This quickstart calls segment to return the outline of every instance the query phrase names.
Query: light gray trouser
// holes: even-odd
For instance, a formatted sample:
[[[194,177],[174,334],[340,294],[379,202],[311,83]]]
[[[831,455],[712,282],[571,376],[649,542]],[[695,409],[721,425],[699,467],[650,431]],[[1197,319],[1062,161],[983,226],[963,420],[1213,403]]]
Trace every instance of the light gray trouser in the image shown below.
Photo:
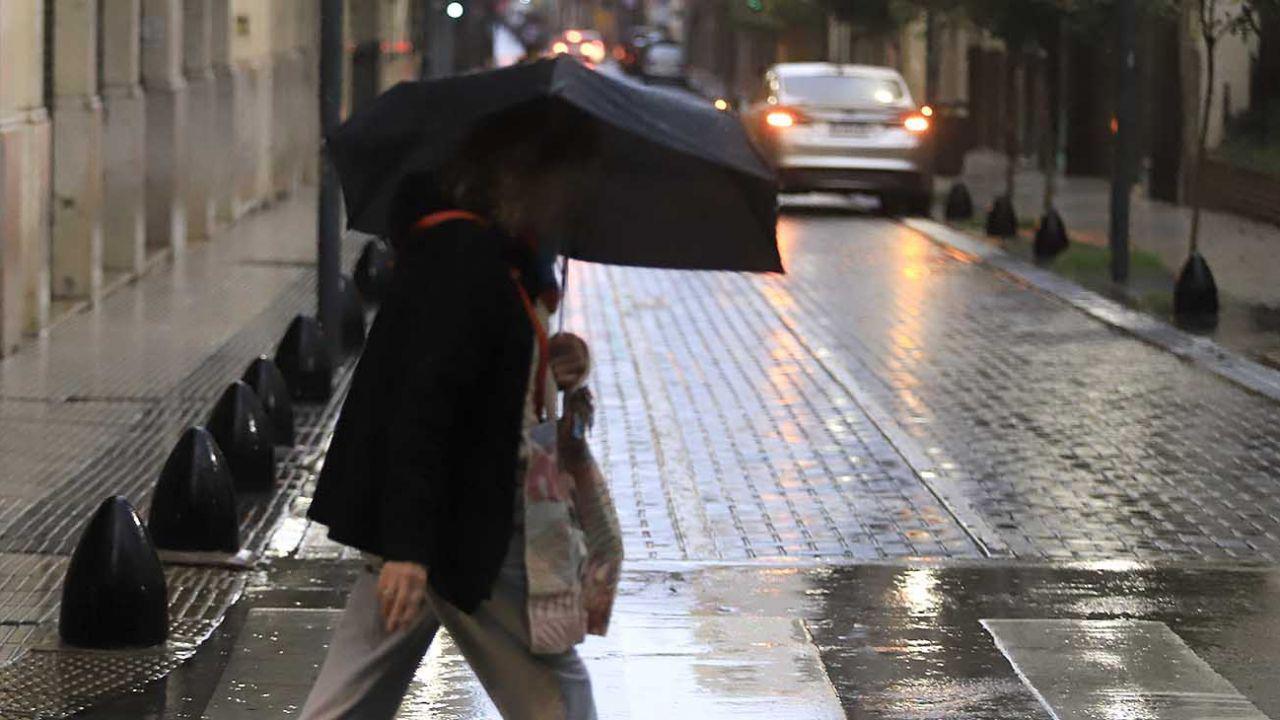
[[[390,634],[385,632],[377,595],[378,571],[367,567],[355,583],[316,682],[301,713],[302,720],[392,720],[421,661],[441,625],[445,627],[505,720],[595,720],[596,714],[588,672],[575,651],[545,656],[529,652],[523,534],[517,529],[492,594],[472,615],[465,614],[432,592],[421,619],[413,627]]]

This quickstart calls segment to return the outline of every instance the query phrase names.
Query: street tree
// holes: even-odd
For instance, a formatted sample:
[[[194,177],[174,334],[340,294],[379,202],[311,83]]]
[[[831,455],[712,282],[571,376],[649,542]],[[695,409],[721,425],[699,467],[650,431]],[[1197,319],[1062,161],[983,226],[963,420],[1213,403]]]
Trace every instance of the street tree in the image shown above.
[[[1207,157],[1209,124],[1217,78],[1217,52],[1221,41],[1228,36],[1246,37],[1260,35],[1263,15],[1280,11],[1280,0],[1185,0],[1190,6],[1204,51],[1205,73],[1205,86],[1198,127],[1196,152],[1188,190],[1192,208],[1192,215],[1189,238],[1189,256],[1180,274],[1175,292],[1175,311],[1180,315],[1196,315],[1217,314],[1218,304],[1216,285],[1206,262],[1200,253],[1200,235],[1203,200],[1201,181]],[[1180,0],[1151,0],[1164,4],[1166,11],[1177,12],[1182,9]]]
[[[1217,50],[1222,39],[1229,35],[1243,37],[1261,32],[1261,13],[1268,8],[1273,12],[1280,8],[1280,0],[1193,0],[1196,19],[1205,54],[1205,89],[1199,121],[1195,162],[1191,194],[1193,214],[1189,249],[1191,254],[1198,254],[1200,221],[1202,206],[1199,182],[1207,154],[1209,119],[1214,100],[1214,93],[1217,77]]]
[[[1006,48],[1005,81],[1006,98],[1015,98],[1017,77],[1023,68],[1030,53],[1045,47],[1044,28],[1057,26],[1061,18],[1062,4],[1060,0],[970,0],[964,4],[964,11],[975,24],[1003,42]],[[1021,150],[1015,113],[1006,113],[1005,126],[1005,148],[1007,157],[1005,192],[1012,200],[1016,181],[1015,175],[1017,160]]]

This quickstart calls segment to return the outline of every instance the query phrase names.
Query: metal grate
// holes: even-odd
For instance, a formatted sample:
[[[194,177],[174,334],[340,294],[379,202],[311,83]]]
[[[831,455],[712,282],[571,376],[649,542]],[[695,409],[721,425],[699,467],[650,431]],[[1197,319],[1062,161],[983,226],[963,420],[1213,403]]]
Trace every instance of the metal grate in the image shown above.
[[[272,351],[282,329],[296,313],[310,311],[316,282],[310,273],[285,287],[276,300],[172,387],[143,396],[88,398],[59,403],[40,398],[8,398],[0,408],[0,422],[52,431],[75,427],[83,437],[60,451],[60,457],[35,461],[32,471],[48,486],[65,477],[53,490],[14,513],[0,513],[0,691],[0,718],[62,717],[78,711],[96,699],[162,677],[186,659],[215,628],[244,589],[247,573],[215,567],[168,567],[172,638],[163,648],[105,653],[64,648],[57,645],[55,623],[65,565],[85,522],[105,496],[125,494],[145,517],[154,481],[173,442],[187,425],[202,422],[225,385],[238,377],[254,356]],[[277,485],[273,494],[242,510],[244,548],[259,555],[277,521],[315,474],[355,364],[350,362],[338,369],[334,398],[327,405],[296,407],[297,443],[277,462]],[[359,248],[355,241],[347,241],[343,260],[350,264]]]
[[[193,655],[199,646],[215,630],[229,608],[242,594],[246,581],[244,572],[205,568],[169,568],[166,573],[170,588],[171,637],[165,645],[153,648],[118,651],[91,651],[59,646],[51,626],[37,636],[38,643],[15,662],[0,668],[0,718],[7,720],[66,717],[85,708],[101,697],[133,688],[162,677]]]

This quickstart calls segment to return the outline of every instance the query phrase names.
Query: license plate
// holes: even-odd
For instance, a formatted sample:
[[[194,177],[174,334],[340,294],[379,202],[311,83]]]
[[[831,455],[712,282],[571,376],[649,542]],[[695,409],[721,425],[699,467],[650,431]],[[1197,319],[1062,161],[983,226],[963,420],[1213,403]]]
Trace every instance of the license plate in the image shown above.
[[[874,125],[863,123],[835,123],[830,126],[830,133],[835,136],[850,137],[865,137],[874,133],[875,129]]]

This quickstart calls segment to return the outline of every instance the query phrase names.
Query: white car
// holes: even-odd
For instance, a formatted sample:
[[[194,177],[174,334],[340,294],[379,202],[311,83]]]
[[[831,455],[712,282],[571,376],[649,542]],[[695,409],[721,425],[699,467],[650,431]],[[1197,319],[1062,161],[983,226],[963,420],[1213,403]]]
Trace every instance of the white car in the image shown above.
[[[660,82],[678,84],[683,84],[686,79],[686,57],[684,49],[680,44],[668,41],[651,42],[641,51],[640,62],[640,74],[647,82]]]
[[[767,70],[760,93],[743,117],[750,132],[777,167],[783,192],[824,191],[878,194],[888,212],[927,215],[932,199],[931,109],[917,107],[902,76],[891,68],[823,63],[782,63]]]

